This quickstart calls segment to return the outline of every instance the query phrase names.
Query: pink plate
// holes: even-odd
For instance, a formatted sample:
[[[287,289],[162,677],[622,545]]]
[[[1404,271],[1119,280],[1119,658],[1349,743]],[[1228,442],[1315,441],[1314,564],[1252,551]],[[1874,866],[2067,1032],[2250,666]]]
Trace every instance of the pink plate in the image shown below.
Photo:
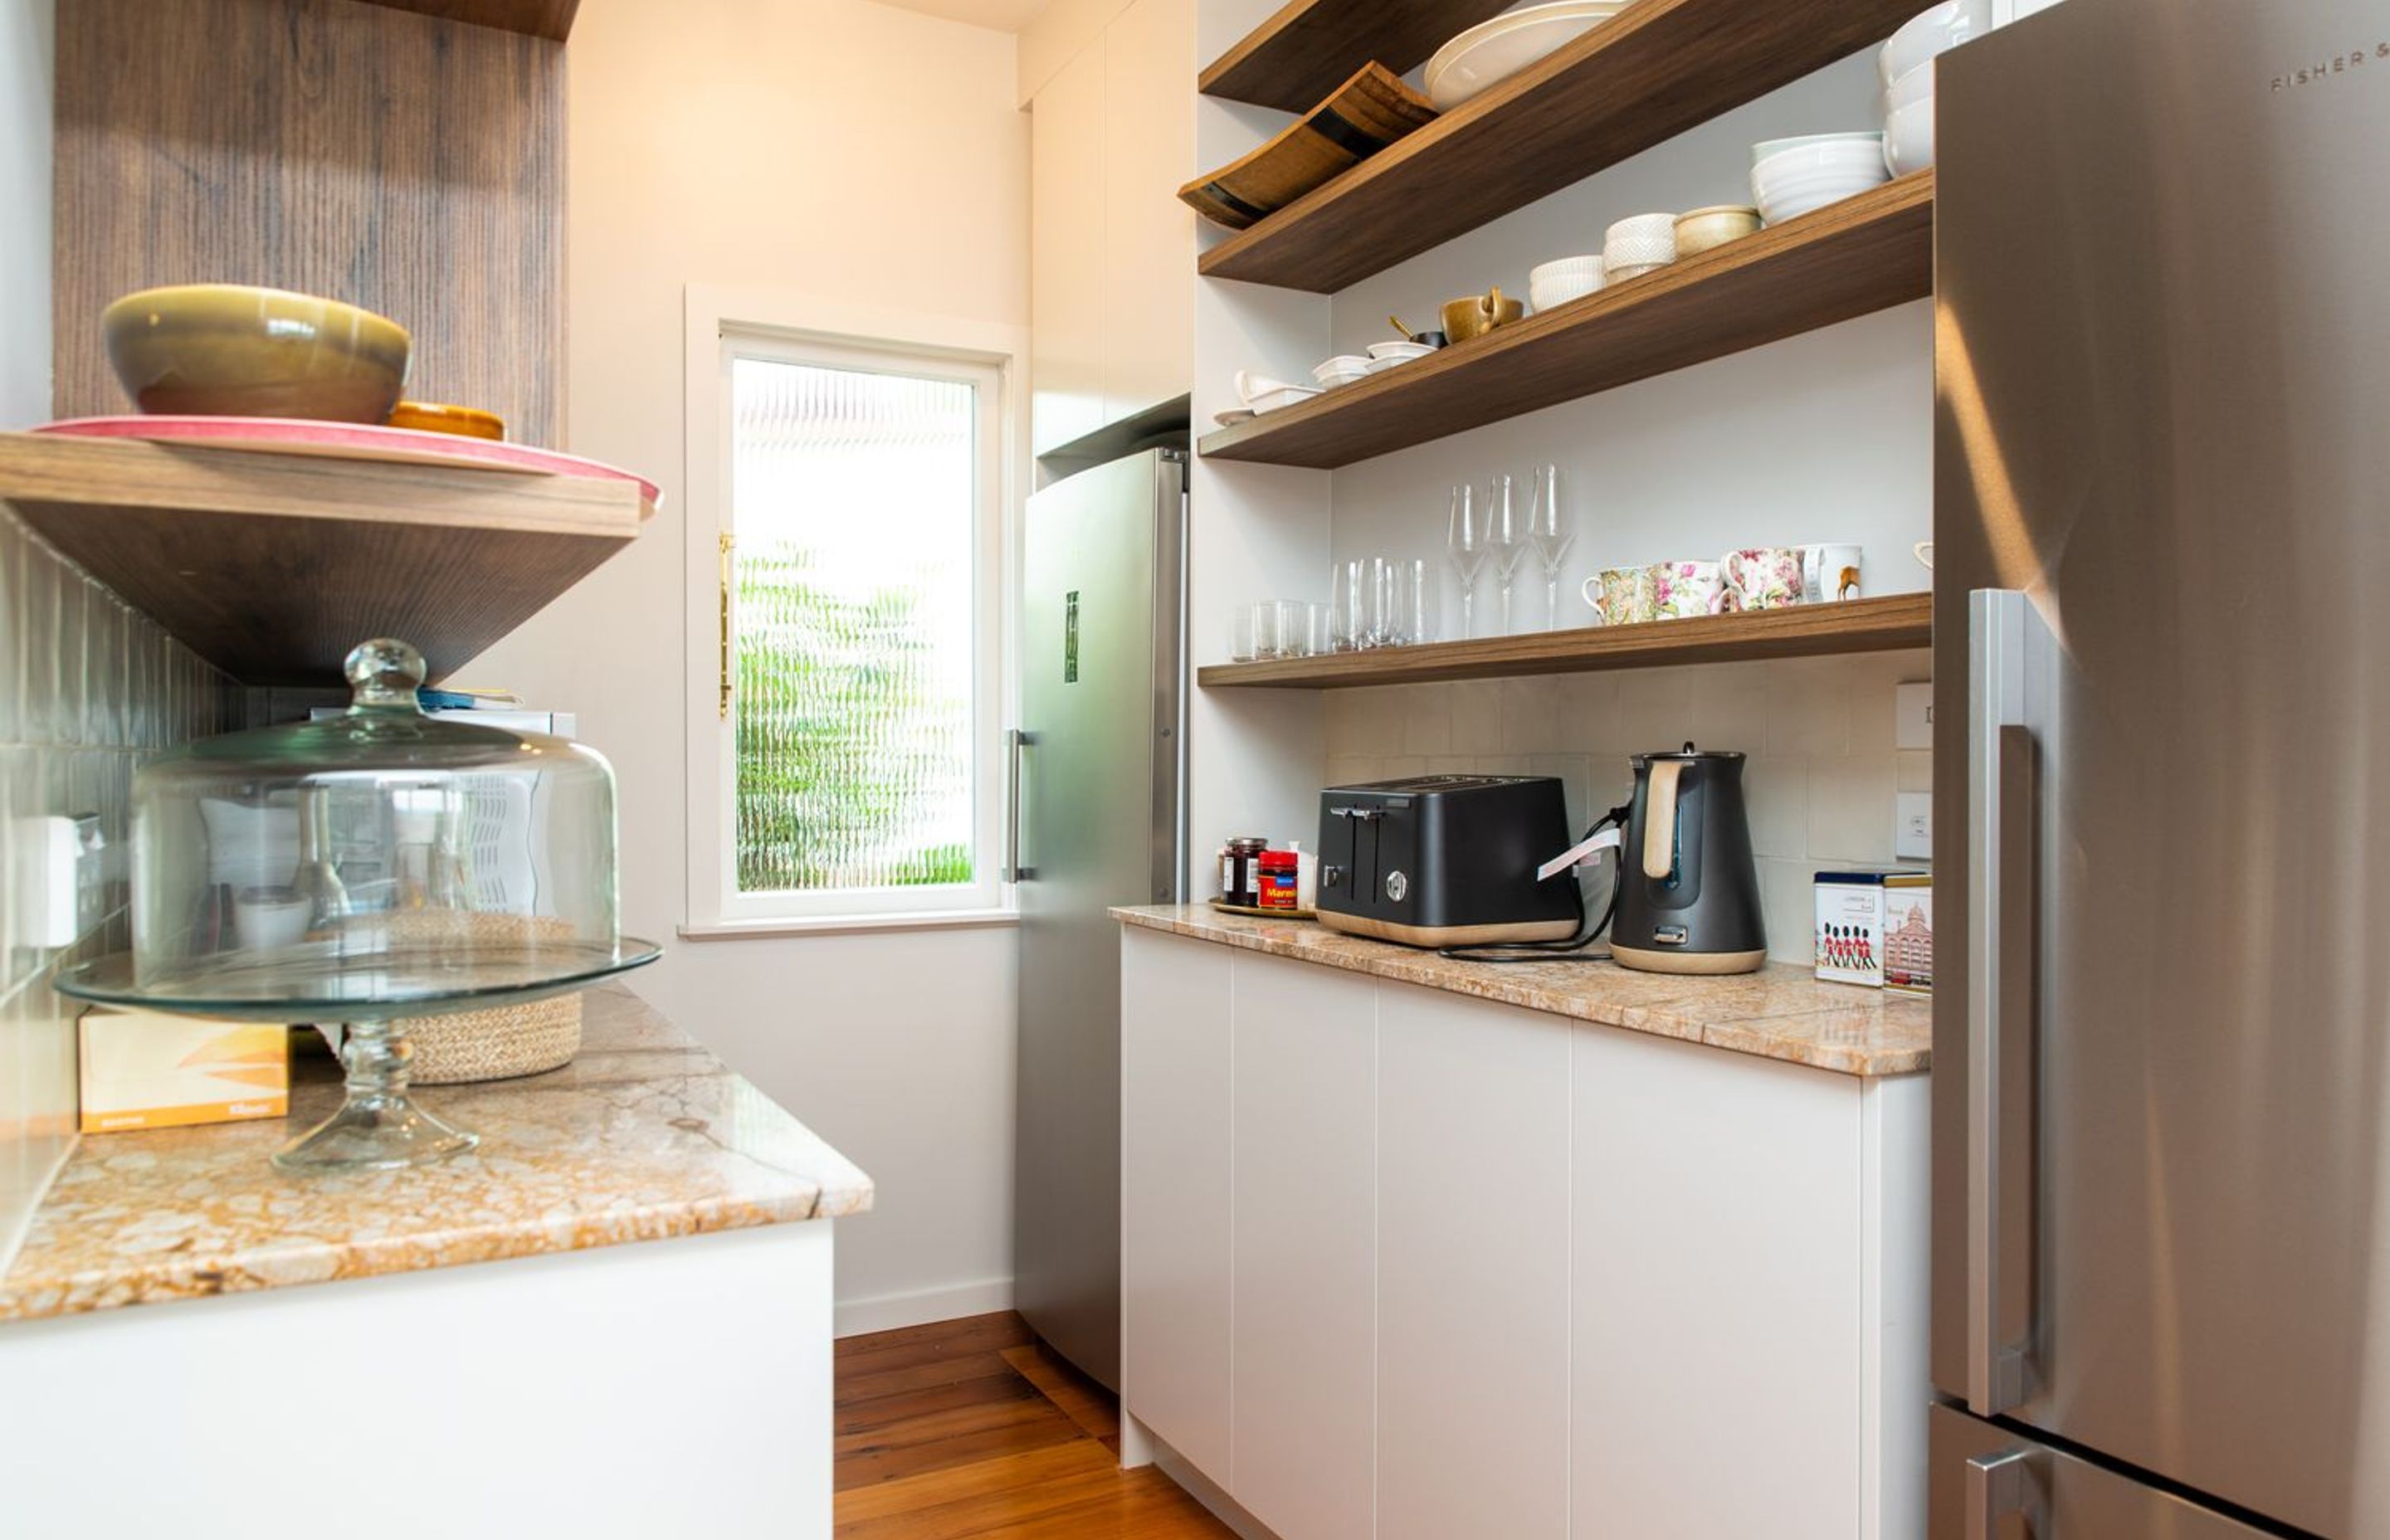
[[[37,433],[83,438],[141,439],[219,448],[401,463],[436,464],[520,474],[548,474],[636,482],[649,504],[661,502],[659,487],[631,472],[598,461],[526,445],[385,426],[282,418],[162,415],[96,417],[55,421],[32,430]]]

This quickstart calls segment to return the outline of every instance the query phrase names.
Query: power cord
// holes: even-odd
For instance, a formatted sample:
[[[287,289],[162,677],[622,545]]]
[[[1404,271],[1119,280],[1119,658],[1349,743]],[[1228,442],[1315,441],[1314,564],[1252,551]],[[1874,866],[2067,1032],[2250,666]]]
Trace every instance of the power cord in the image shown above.
[[[1614,919],[1619,890],[1623,879],[1623,857],[1613,857],[1618,871],[1600,921],[1587,927],[1583,890],[1579,885],[1580,929],[1578,934],[1565,941],[1474,943],[1440,948],[1437,955],[1447,959],[1499,964],[1547,963],[1550,962],[1607,963],[1613,960],[1609,951],[1585,956],[1585,950],[1602,936]],[[1632,803],[1612,808],[1587,831],[1587,841],[1609,827],[1624,829]]]

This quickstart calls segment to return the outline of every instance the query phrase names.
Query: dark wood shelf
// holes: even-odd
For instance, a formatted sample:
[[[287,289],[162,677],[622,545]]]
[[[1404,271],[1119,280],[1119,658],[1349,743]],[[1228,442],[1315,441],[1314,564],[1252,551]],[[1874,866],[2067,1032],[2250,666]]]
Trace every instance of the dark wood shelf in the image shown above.
[[[1258,687],[1321,689],[1595,672],[1689,664],[1909,649],[1932,645],[1932,597],[1921,593],[1639,624],[1528,634],[1279,661],[1205,666],[1198,671],[1198,683],[1205,688]]]
[[[1332,293],[1598,172],[1888,35],[1915,11],[1915,0],[1824,0],[1754,5],[1748,0],[1642,0],[1534,67],[1497,85],[1292,204],[1204,252],[1198,263],[1202,275]]]
[[[1202,94],[1303,113],[1318,105],[1363,66],[1375,60],[1399,75],[1428,60],[1437,49],[1459,32],[1508,8],[1510,0],[1292,0],[1202,71],[1197,83]]]
[[[338,685],[343,655],[362,639],[401,636],[423,651],[435,681],[484,650],[629,543],[654,511],[635,482],[159,443],[0,433],[0,500],[71,559],[234,679],[247,685]]]
[[[581,0],[366,0],[369,4],[561,42],[567,39]]]
[[[1934,173],[1930,169],[1478,338],[1203,438],[1200,452],[1209,459],[1333,468],[1765,344],[1931,294]]]

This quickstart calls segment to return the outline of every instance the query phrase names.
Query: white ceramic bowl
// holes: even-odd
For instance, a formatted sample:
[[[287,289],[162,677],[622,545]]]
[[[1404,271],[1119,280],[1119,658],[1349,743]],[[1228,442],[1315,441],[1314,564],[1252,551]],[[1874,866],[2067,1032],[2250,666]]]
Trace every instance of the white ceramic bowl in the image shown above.
[[[1431,345],[1405,340],[1391,340],[1373,344],[1368,350],[1370,362],[1374,366],[1410,361],[1429,355],[1437,350]]]
[[[1539,312],[1548,310],[1600,291],[1606,287],[1607,276],[1605,272],[1553,276],[1530,279],[1530,296],[1535,309]]]
[[[1603,255],[1598,253],[1552,260],[1539,264],[1532,269],[1529,276],[1531,282],[1539,278],[1599,275],[1606,271],[1606,261]]]
[[[1886,165],[1894,176],[1905,175],[1934,164],[1935,98],[1930,96],[1895,110],[1887,120]]]
[[[1428,96],[1440,110],[1449,110],[1513,74],[1535,64],[1624,9],[1630,0],[1553,0],[1549,3],[1525,6],[1494,18],[1457,35],[1429,60],[1422,76]]]
[[[1895,32],[1878,55],[1882,81],[1888,85],[1950,48],[1988,32],[1993,27],[1992,0],[1939,0]]]
[[[1935,90],[1936,70],[1934,61],[1929,61],[1907,72],[1886,88],[1883,100],[1886,115],[1914,102],[1931,97]]]
[[[1774,139],[1756,143],[1752,148],[1752,159],[1754,166],[1780,153],[1797,148],[1836,146],[1853,146],[1852,153],[1880,154],[1883,135],[1878,131],[1851,131]]]
[[[1776,225],[1888,182],[1890,171],[1880,150],[1874,161],[1854,163],[1841,147],[1813,146],[1782,151],[1762,161],[1751,173],[1754,199],[1766,224]]]
[[[1622,267],[1666,263],[1677,259],[1675,213],[1651,213],[1633,216],[1612,225],[1606,232],[1603,255],[1606,269],[1613,272]]]

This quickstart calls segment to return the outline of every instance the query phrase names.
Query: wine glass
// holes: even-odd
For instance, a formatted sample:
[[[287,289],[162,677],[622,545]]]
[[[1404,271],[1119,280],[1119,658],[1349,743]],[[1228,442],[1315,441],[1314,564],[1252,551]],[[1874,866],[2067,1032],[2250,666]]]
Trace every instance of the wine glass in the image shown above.
[[[1547,464],[1537,470],[1527,537],[1541,564],[1547,585],[1547,629],[1559,629],[1560,573],[1576,533],[1564,519],[1560,507],[1560,487],[1557,466]]]
[[[1501,634],[1508,635],[1513,631],[1512,605],[1515,572],[1527,548],[1527,530],[1516,515],[1513,479],[1505,473],[1496,475],[1490,480],[1487,516],[1487,542],[1500,589],[1501,604]]]
[[[1473,614],[1474,584],[1487,554],[1487,532],[1484,514],[1476,507],[1473,485],[1464,483],[1452,489],[1446,554],[1458,583],[1460,606],[1458,637],[1465,639],[1474,635]]]

